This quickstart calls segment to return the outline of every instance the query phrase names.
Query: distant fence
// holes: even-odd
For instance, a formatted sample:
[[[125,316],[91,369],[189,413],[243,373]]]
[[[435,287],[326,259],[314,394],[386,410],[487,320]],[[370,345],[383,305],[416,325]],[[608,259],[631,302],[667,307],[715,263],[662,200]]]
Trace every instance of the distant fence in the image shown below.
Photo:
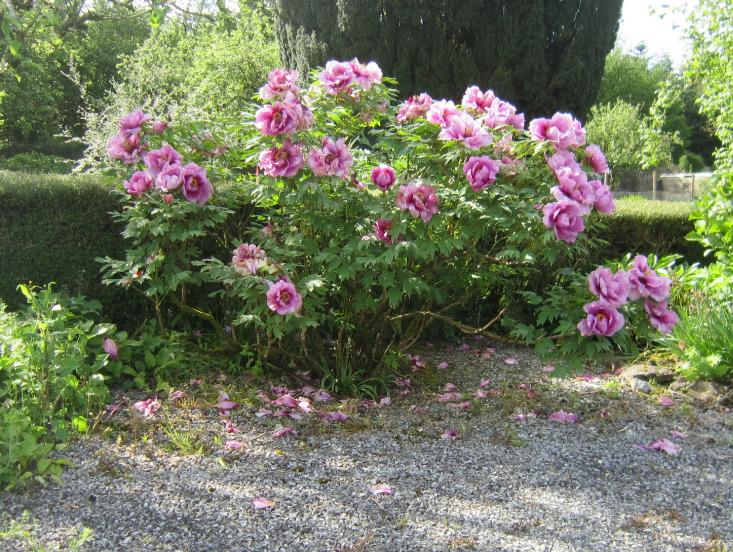
[[[636,171],[626,172],[616,178],[620,181],[614,188],[613,193],[615,197],[622,197],[630,195],[638,195],[653,199],[668,201],[692,201],[708,189],[712,176],[711,172],[689,173],[665,173],[651,169],[650,171]]]

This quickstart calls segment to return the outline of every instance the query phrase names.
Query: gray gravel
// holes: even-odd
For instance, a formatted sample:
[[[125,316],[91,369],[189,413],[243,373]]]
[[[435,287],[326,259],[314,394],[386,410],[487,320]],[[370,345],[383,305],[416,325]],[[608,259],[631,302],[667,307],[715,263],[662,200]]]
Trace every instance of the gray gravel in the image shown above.
[[[446,359],[452,366],[446,371],[429,370],[433,387],[417,388],[414,396],[393,401],[391,406],[354,415],[346,425],[311,421],[294,424],[300,436],[274,440],[271,433],[277,422],[257,419],[245,411],[235,416],[245,448],[239,453],[224,452],[218,443],[210,454],[185,456],[164,450],[155,439],[122,444],[100,437],[84,438],[64,452],[76,465],[64,473],[64,485],[0,494],[0,550],[68,549],[84,528],[91,529],[91,537],[79,550],[246,551],[432,551],[455,550],[511,551],[722,551],[733,542],[733,419],[724,408],[705,410],[676,395],[674,408],[661,408],[655,396],[644,396],[606,381],[553,380],[543,373],[536,358],[526,350],[505,350],[485,360],[470,352],[428,350],[423,355],[435,364]],[[450,380],[462,391],[475,391],[480,378],[490,378],[501,390],[470,411],[451,411],[434,401],[438,386]],[[225,438],[216,412],[212,408],[177,414],[207,435]],[[687,433],[678,456],[643,451],[633,446],[670,435],[672,430]],[[562,409],[581,415],[579,424],[562,424],[547,420],[548,413]],[[536,409],[538,416],[519,423],[512,418],[516,408]],[[256,511],[250,501],[259,496],[275,500],[274,508]],[[373,495],[368,487],[381,482],[392,486],[394,495]],[[447,428],[457,429],[461,436],[453,442],[439,438]],[[409,412],[409,404],[430,405],[430,412],[422,415]],[[519,383],[540,393],[529,401]],[[509,354],[520,361],[511,367],[502,361]]]

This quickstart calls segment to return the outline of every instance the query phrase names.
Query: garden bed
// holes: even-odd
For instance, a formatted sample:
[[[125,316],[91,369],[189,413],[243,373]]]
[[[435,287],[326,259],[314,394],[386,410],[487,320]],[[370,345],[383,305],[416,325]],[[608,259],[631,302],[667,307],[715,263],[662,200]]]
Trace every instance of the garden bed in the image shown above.
[[[74,545],[80,550],[309,550],[313,551],[564,550],[724,550],[733,540],[728,518],[733,498],[732,426],[729,412],[722,406],[701,407],[686,396],[653,385],[651,395],[635,394],[623,380],[610,374],[553,379],[530,351],[470,343],[462,348],[427,347],[420,355],[427,365],[411,375],[411,392],[403,398],[394,393],[390,405],[367,408],[358,401],[330,403],[329,409],[348,413],[344,422],[329,422],[312,415],[296,421],[257,416],[256,386],[235,379],[211,377],[176,401],[160,398],[161,408],[146,420],[129,407],[140,397],[119,395],[120,409],[105,419],[96,435],[72,444],[64,454],[76,465],[63,474],[64,485],[0,494],[0,545],[3,550],[25,550],[34,545],[53,550]],[[243,404],[229,415],[241,432],[227,435],[216,407],[217,394],[224,391]],[[437,399],[451,382],[472,403],[468,411],[449,407]],[[638,448],[664,437],[680,449],[676,455]],[[561,423],[548,418],[559,410],[580,416],[576,423]],[[280,426],[291,426],[298,435],[275,438],[272,433]],[[271,507],[255,509],[254,498],[270,499]],[[240,442],[239,451],[224,448],[227,440]],[[393,494],[374,494],[383,483]],[[409,410],[412,405],[429,408],[425,414]],[[448,430],[456,430],[457,439],[443,438]]]

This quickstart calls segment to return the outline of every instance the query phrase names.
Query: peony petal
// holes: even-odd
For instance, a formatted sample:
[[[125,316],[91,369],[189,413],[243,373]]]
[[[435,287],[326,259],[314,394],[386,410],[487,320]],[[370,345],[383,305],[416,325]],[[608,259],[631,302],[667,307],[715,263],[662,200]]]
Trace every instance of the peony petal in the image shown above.
[[[380,483],[370,486],[370,490],[373,494],[378,495],[382,494],[389,495],[393,494],[393,488],[388,485]]]
[[[511,365],[515,365],[519,362],[517,358],[513,357],[506,357],[503,359],[505,364]]]
[[[453,440],[457,439],[460,435],[458,431],[454,429],[446,429],[441,436],[442,439],[447,440]]]
[[[687,435],[681,432],[677,431],[671,431],[670,434],[673,438],[682,439],[686,439],[687,437]]]
[[[255,510],[266,509],[273,507],[275,504],[275,502],[266,498],[262,497],[256,497],[252,499],[252,504]]]
[[[550,364],[547,364],[542,367],[542,371],[547,373],[554,372],[556,368],[554,365]]]
[[[443,370],[448,368],[449,366],[450,365],[446,362],[442,362],[437,365],[437,368]]]
[[[561,423],[575,423],[580,419],[576,414],[566,412],[561,410],[553,413],[549,416],[549,420]]]
[[[659,404],[662,406],[666,407],[670,407],[674,405],[674,402],[672,398],[668,396],[661,396],[659,399]]]

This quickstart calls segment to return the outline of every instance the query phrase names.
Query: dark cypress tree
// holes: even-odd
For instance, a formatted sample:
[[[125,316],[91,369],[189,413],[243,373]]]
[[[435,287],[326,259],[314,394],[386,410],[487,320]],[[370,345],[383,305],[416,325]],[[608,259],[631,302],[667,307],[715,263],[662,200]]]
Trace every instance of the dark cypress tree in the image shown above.
[[[403,96],[426,91],[434,97],[460,99],[467,85],[473,84],[492,89],[500,96],[514,103],[529,116],[547,115],[557,110],[568,111],[583,119],[595,99],[603,72],[605,58],[615,42],[622,0],[274,0],[277,31],[285,64],[303,71],[332,59],[358,59],[378,62],[387,75],[397,77]]]

